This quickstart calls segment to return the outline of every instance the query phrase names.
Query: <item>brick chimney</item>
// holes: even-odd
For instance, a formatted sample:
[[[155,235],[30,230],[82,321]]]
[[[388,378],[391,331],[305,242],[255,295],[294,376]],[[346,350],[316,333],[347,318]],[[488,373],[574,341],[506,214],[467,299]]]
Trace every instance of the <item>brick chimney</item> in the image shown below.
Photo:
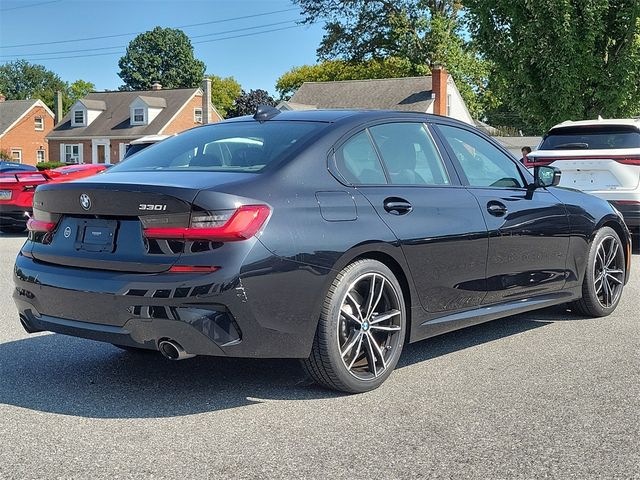
[[[151,89],[154,90],[160,90],[162,89],[162,85],[157,81],[156,81],[152,84]]]
[[[202,107],[203,117],[202,115],[203,124],[208,124],[212,122],[211,95],[211,79],[207,77],[203,80],[202,88],[203,92],[202,101]]]
[[[1,93],[0,94],[0,102],[4,102],[6,99],[5,95]]]
[[[432,91],[435,95],[434,106],[434,114],[447,116],[447,92],[448,72],[442,65],[434,65],[432,68]]]
[[[58,125],[62,119],[63,117],[63,107],[62,92],[58,90],[56,93],[54,107],[54,115],[55,113],[54,125]]]

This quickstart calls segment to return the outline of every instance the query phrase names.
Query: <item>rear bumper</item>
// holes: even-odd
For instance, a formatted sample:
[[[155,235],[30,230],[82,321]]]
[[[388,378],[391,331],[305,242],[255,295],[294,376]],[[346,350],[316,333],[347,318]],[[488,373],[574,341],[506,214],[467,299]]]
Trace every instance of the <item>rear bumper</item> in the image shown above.
[[[0,204],[0,226],[5,227],[26,227],[26,223],[28,219],[28,215],[32,215],[32,211],[30,208],[22,207],[18,207],[14,205]]]
[[[121,345],[157,350],[160,340],[170,339],[180,344],[187,353],[198,355],[271,358],[303,358],[308,356],[315,331],[315,323],[312,317],[302,320],[293,328],[282,319],[262,316],[256,306],[270,301],[244,285],[242,277],[223,270],[209,274],[185,274],[181,273],[139,274],[80,269],[42,263],[21,254],[16,260],[13,297],[24,328],[29,332],[48,331]],[[257,278],[255,274],[245,282],[249,285]],[[268,277],[263,281],[274,283]]]

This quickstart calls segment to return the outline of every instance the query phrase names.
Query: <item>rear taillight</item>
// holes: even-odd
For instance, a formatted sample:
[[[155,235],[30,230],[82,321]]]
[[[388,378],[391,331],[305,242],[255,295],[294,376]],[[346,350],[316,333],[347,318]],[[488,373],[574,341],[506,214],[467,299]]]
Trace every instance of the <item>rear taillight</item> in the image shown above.
[[[54,230],[56,226],[56,222],[49,222],[33,219],[35,218],[30,218],[27,222],[27,229],[31,232],[50,232]]]
[[[260,229],[269,216],[270,208],[265,205],[245,205],[233,211],[207,212],[192,213],[189,228],[171,227],[152,227],[144,229],[144,237],[152,239],[166,239],[203,240],[225,242],[245,240],[254,236]]]
[[[614,158],[614,160],[621,164],[630,165],[640,166],[640,158]]]

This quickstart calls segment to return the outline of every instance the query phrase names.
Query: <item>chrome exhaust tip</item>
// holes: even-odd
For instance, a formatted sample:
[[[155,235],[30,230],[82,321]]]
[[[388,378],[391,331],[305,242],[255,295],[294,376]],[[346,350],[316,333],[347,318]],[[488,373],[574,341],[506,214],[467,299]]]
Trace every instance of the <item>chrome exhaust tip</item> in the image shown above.
[[[167,339],[159,342],[158,349],[163,356],[168,359],[174,361],[182,360],[194,357],[196,355],[187,353],[178,343],[172,340]]]

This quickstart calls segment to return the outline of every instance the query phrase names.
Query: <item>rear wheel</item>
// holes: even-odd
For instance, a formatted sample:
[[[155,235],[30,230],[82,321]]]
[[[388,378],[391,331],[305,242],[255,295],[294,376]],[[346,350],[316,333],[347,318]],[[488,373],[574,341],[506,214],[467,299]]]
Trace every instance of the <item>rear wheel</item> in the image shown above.
[[[615,310],[623,292],[626,269],[624,247],[617,233],[609,227],[602,227],[597,233],[591,245],[582,288],[582,298],[572,304],[575,310],[583,314],[595,317],[601,317],[609,315]]]
[[[340,272],[332,284],[324,303],[310,357],[303,361],[303,366],[311,377],[318,383],[329,388],[351,393],[358,393],[375,389],[385,381],[397,364],[404,342],[406,327],[406,312],[401,287],[390,269],[380,262],[368,258],[352,263]]]

